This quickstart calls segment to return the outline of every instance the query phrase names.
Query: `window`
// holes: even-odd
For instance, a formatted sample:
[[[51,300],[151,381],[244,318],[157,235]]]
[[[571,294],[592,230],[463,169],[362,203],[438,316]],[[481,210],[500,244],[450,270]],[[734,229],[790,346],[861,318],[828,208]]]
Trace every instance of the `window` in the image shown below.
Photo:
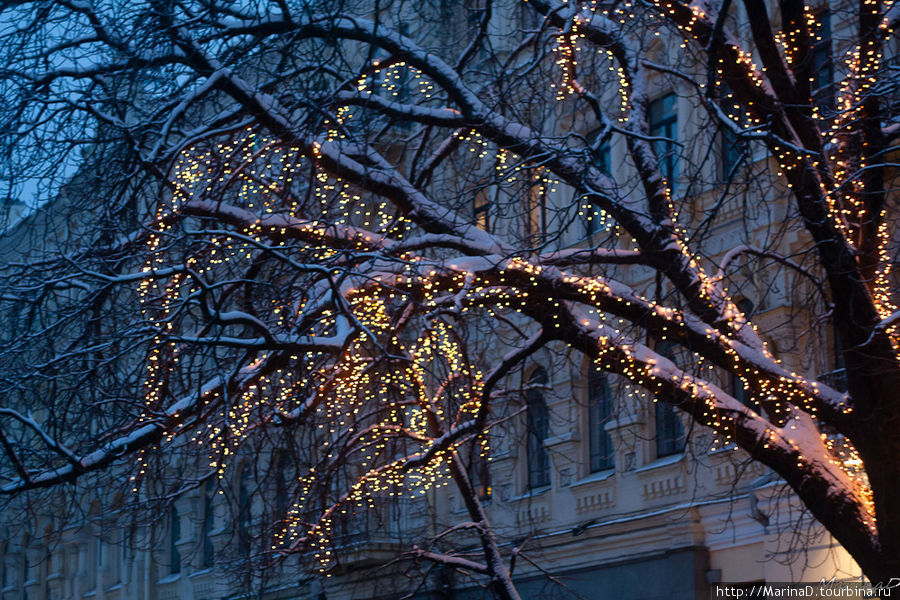
[[[588,420],[590,449],[589,453],[590,471],[595,472],[609,469],[614,467],[614,452],[612,440],[605,428],[612,415],[612,396],[606,375],[591,363],[588,375]]]
[[[9,544],[5,542],[0,548],[0,589],[6,588],[10,586],[9,568],[7,561],[10,554],[8,550]]]
[[[550,468],[549,457],[544,442],[549,432],[549,417],[548,410],[542,391],[538,386],[546,385],[549,380],[545,369],[538,367],[528,379],[528,385],[533,386],[526,391],[527,439],[528,487],[532,489],[550,485]]]
[[[607,214],[597,206],[592,204],[587,204],[580,209],[584,211],[585,227],[585,234],[589,237],[595,233],[609,230],[610,226],[610,221]]]
[[[488,190],[485,189],[478,192],[475,196],[473,202],[473,219],[476,226],[486,232],[491,232],[490,208],[491,204],[488,195]]]
[[[105,550],[105,545],[101,536],[99,526],[97,532],[94,542],[94,552],[96,575],[95,584],[96,588],[100,588],[104,587],[106,583],[105,579],[106,573],[104,566],[106,561]]]
[[[32,582],[33,578],[33,569],[29,559],[28,552],[29,547],[31,544],[30,536],[26,534],[23,539],[21,555],[21,561],[20,566],[21,570],[22,592],[23,600],[28,600],[29,597],[26,585]]]
[[[601,137],[604,133],[605,129],[600,129],[593,132],[588,138],[590,144],[592,164],[603,173],[607,175],[611,175],[611,150],[609,136],[602,140]]]
[[[486,455],[483,454],[484,450],[484,446],[479,437],[470,444],[469,451],[469,459],[466,464],[468,476],[473,487],[479,499],[485,501],[491,498],[492,492],[489,469],[489,462]]]
[[[70,576],[79,573],[79,558],[80,554],[78,546],[73,544],[69,548],[66,568],[68,573],[70,575],[67,579],[68,596],[73,598],[77,597],[76,591],[78,587],[78,583],[75,578]]]
[[[831,370],[818,377],[819,380],[840,392],[847,392],[847,383],[846,366],[844,358],[844,345],[836,321],[832,320],[831,324],[832,344],[832,356],[830,362]]]
[[[181,536],[181,522],[179,512],[173,503],[170,509],[169,544],[169,552],[170,574],[176,574],[181,572],[181,559],[179,550],[177,544]]]
[[[35,578],[35,573],[34,566],[30,560],[29,553],[32,543],[30,535],[26,534],[23,540],[22,549],[22,561],[21,565],[22,571],[22,579],[23,583],[32,582]]]
[[[538,169],[529,171],[528,186],[526,193],[526,236],[540,237],[546,234],[548,223],[547,198],[548,185],[544,180],[544,172]]]
[[[208,568],[214,566],[215,555],[214,546],[212,538],[212,531],[214,527],[214,507],[213,503],[214,493],[214,486],[207,484],[204,493],[202,535],[202,566]]]
[[[741,378],[734,374],[730,375],[730,391],[732,396],[746,406],[750,406],[751,396],[749,391],[745,386]],[[736,301],[737,308],[744,314],[745,318],[749,321],[754,312],[755,306],[753,302],[746,298]]]
[[[467,16],[467,22],[470,27],[479,25],[483,17],[483,14],[485,10],[485,0],[466,0],[465,5]]]
[[[524,29],[527,31],[533,31],[538,29],[542,26],[543,16],[538,10],[526,3],[519,3],[519,27]]]
[[[834,75],[831,45],[831,27],[830,12],[827,8],[814,13],[814,24],[810,32],[812,37],[811,58],[811,92],[813,104],[821,110],[833,107],[834,102],[833,85]]]
[[[684,431],[681,421],[672,405],[661,401],[656,403],[656,422],[657,432],[656,436],[657,458],[660,458],[682,452],[685,446]]]
[[[649,103],[649,135],[654,138],[652,146],[659,162],[660,168],[670,188],[674,192],[676,185],[676,179],[678,175],[678,149],[676,141],[677,137],[677,116],[676,111],[677,97],[673,92]]]
[[[371,77],[371,84],[370,91],[382,97],[386,100],[394,102],[404,102],[409,98],[411,91],[411,81],[408,68],[404,65],[395,63],[389,53],[381,49],[377,49],[373,58],[373,64],[378,67]],[[399,30],[401,35],[409,35],[409,23],[400,23]],[[408,125],[408,121],[402,120],[397,124],[402,127]]]
[[[134,524],[122,527],[121,536],[121,553],[120,558],[121,562],[120,579],[121,581],[123,573],[127,573],[127,570],[133,555],[134,531]]]
[[[244,558],[250,555],[250,541],[249,532],[251,520],[251,501],[250,488],[251,470],[249,464],[245,464],[240,473],[238,499],[238,525],[237,529],[239,549]]]
[[[721,131],[721,153],[722,179],[726,181],[730,180],[733,173],[746,151],[746,144],[744,140],[740,139],[734,131],[726,125],[720,125]],[[720,85],[719,104],[723,112],[730,117],[732,121],[742,126],[746,126],[746,116],[742,107],[734,101],[731,91],[726,84]]]
[[[658,458],[680,453],[684,450],[685,442],[685,437],[683,425],[673,405],[661,397],[656,401],[655,412],[656,438],[656,454]],[[674,361],[675,353],[675,345],[670,342],[660,342],[656,348],[656,352],[667,359]]]
[[[277,452],[275,462],[274,476],[275,482],[275,510],[277,519],[285,519],[288,511],[289,497],[289,492],[285,474],[286,466],[289,460],[285,452]]]
[[[607,175],[611,175],[611,149],[609,137],[601,142],[600,137],[604,130],[600,129],[591,134],[588,139],[590,143],[590,149],[592,164],[602,172]],[[601,210],[595,206],[591,205],[583,208],[585,216],[585,233],[588,236],[605,229],[605,216]]]

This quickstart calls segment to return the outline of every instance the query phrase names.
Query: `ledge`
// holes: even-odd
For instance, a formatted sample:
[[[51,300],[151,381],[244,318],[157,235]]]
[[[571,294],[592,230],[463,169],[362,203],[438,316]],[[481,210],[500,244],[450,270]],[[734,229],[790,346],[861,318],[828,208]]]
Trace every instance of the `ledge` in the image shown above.
[[[645,465],[635,469],[633,472],[638,473],[647,471],[681,462],[685,456],[685,452],[679,453],[657,459]]]
[[[537,497],[542,495],[548,492],[552,489],[552,485],[542,486],[543,487],[536,488],[525,493],[517,496],[510,497],[507,501],[512,502],[524,500]]]
[[[188,575],[188,579],[212,573],[214,571],[214,567],[206,567],[201,570],[195,571]]]
[[[733,442],[729,442],[728,444],[714,449],[710,449],[707,453],[709,456],[713,456],[723,454],[737,450],[740,448]]]
[[[551,436],[544,439],[542,444],[546,447],[550,447],[569,442],[576,442],[580,440],[573,430],[561,435]]]
[[[614,468],[610,468],[592,473],[587,476],[572,483],[567,487],[573,488],[592,483],[601,482],[606,480],[613,476],[616,472]]]
[[[605,424],[604,429],[608,432],[629,427],[641,425],[646,423],[644,416],[638,413],[632,413],[619,416],[615,419],[611,419]]]

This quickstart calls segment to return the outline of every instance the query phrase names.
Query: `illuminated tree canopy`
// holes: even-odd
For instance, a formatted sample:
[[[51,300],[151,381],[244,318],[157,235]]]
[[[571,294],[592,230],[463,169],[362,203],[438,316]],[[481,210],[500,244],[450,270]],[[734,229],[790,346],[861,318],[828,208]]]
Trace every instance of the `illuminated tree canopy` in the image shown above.
[[[330,541],[341,515],[368,509],[384,496],[416,496],[450,482],[459,488],[484,560],[417,548],[417,557],[486,576],[498,597],[519,597],[471,476],[472,453],[489,459],[492,431],[521,417],[508,401],[522,396],[524,364],[543,347],[568,348],[626,383],[635,398],[668,403],[714,434],[718,448],[733,445],[777,473],[874,581],[900,573],[900,401],[900,324],[895,273],[898,68],[888,56],[900,8],[877,0],[830,7],[831,37],[824,36],[821,8],[785,0],[776,12],[759,0],[711,2],[388,1],[380,4],[294,1],[72,2],[3,4],[2,177],[9,198],[35,188],[39,205],[3,233],[0,303],[6,328],[0,353],[0,492],[8,498],[124,470],[133,494],[147,493],[161,476],[169,496],[199,480],[225,479],[249,448],[282,448],[292,466],[286,501],[273,514],[272,553],[306,552],[324,572],[334,564]],[[186,482],[174,465],[189,465],[200,474]],[[677,359],[658,351],[662,341],[675,345]],[[668,122],[665,101],[679,107]]]

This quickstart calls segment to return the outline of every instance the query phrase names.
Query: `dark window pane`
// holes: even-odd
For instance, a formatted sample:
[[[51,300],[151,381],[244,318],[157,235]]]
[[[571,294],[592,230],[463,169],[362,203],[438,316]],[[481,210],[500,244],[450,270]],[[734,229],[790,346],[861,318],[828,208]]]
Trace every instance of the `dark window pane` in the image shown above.
[[[685,442],[684,430],[681,421],[672,405],[659,401],[656,405],[656,423],[657,431],[656,435],[657,457],[659,458],[679,453],[684,450]]]
[[[541,390],[535,388],[526,390],[528,485],[530,489],[550,485],[550,468],[549,457],[544,443],[549,431],[549,418],[548,409]],[[528,385],[544,385],[548,383],[547,371],[539,367],[531,376],[528,381]]]
[[[604,174],[611,175],[611,153],[610,140],[608,139],[598,146],[598,138],[603,132],[603,128],[591,134],[588,138],[590,146],[590,154],[593,165],[599,169]],[[585,233],[589,236],[603,229],[604,227],[604,219],[600,209],[594,206],[583,207],[585,218]]]
[[[213,491],[209,485],[204,493],[203,530],[203,534],[202,563],[204,567],[211,567],[214,563],[214,547],[211,535],[214,523],[213,502]]]
[[[489,469],[489,463],[487,457],[482,454],[482,444],[476,439],[471,445],[469,452],[469,460],[466,466],[471,483],[480,500],[486,500],[490,499],[492,492]]]
[[[749,406],[751,399],[751,395],[738,375],[731,374],[731,392],[732,396],[746,406]],[[736,302],[737,308],[744,314],[745,318],[749,321],[754,313],[755,305],[751,300],[744,298]]]
[[[832,108],[834,103],[834,92],[833,87],[834,75],[831,45],[831,28],[830,11],[824,9],[815,13],[813,26],[811,32],[813,36],[813,44],[811,53],[812,67],[812,76],[811,87],[813,103],[821,110]]]
[[[475,195],[473,203],[473,220],[475,225],[484,231],[491,232],[491,227],[490,210],[491,204],[489,199],[487,190],[482,190]]]
[[[678,148],[675,141],[677,137],[677,116],[675,112],[677,97],[672,93],[651,102],[649,106],[649,132],[651,137],[657,138],[651,144],[660,164],[660,168],[670,188],[674,193],[678,169]]]
[[[250,549],[251,500],[250,489],[251,471],[249,465],[245,465],[241,472],[239,485],[238,504],[238,543],[240,552],[245,557],[249,555]]]
[[[731,176],[746,149],[746,143],[738,137],[736,133],[726,125],[721,125],[721,177],[727,181]],[[746,116],[742,107],[736,104],[730,89],[725,83],[719,86],[719,104],[723,112],[730,117],[732,121],[743,127],[747,124]]]
[[[170,508],[170,546],[169,550],[170,570],[170,574],[176,574],[181,572],[181,561],[180,552],[177,546],[177,541],[181,538],[180,527],[180,516],[175,505]]]
[[[614,468],[614,456],[612,439],[604,428],[612,416],[612,395],[605,374],[591,364],[588,377],[589,424],[590,448],[590,471],[594,472]]]
[[[598,130],[588,137],[591,145],[591,156],[593,165],[599,169],[603,173],[608,175],[611,174],[611,152],[610,141],[608,138],[597,147],[597,137],[603,133],[603,130]]]
[[[525,208],[526,233],[535,243],[547,233],[548,225],[547,194],[549,187],[543,180],[545,173],[539,170],[531,170],[529,174],[525,200],[527,204]]]
[[[673,405],[663,398],[659,398],[656,404],[655,416],[656,432],[656,442],[657,458],[679,453],[684,450],[685,442],[685,437],[683,425]],[[675,345],[669,342],[662,342],[655,347],[657,353],[674,362],[675,354]]]

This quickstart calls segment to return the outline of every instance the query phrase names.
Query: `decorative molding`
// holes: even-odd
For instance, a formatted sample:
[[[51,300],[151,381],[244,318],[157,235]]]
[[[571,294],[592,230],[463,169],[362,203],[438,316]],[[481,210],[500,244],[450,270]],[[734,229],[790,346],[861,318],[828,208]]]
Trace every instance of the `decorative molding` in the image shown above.
[[[615,493],[613,489],[607,488],[594,493],[583,495],[576,498],[576,513],[580,515],[606,510],[614,507],[616,503]]]
[[[551,517],[550,511],[546,504],[542,504],[529,506],[518,510],[516,514],[516,525],[519,527],[525,527],[542,523],[549,521]]]
[[[687,487],[681,474],[667,477],[664,477],[647,482],[643,484],[642,498],[646,501],[650,501],[680,495],[686,491]]]
[[[715,481],[718,486],[732,486],[736,484],[739,478],[744,479],[749,476],[754,477],[759,477],[765,473],[765,468],[758,463],[754,462],[748,465],[738,473],[737,465],[732,462],[727,462],[716,466],[715,473]]]

